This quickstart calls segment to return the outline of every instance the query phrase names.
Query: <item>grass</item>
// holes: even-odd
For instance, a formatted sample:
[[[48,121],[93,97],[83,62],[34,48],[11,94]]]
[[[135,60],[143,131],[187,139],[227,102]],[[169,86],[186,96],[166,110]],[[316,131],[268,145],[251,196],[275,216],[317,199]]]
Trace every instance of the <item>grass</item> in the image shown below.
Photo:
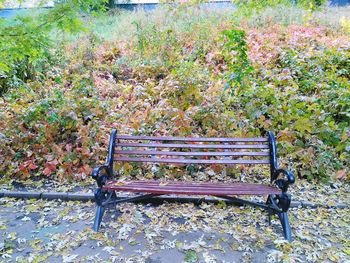
[[[329,27],[336,30],[341,29],[339,18],[344,17],[350,19],[350,6],[344,7],[325,7],[324,9],[317,11],[311,15],[309,11],[301,8],[295,7],[287,7],[281,6],[274,8],[269,8],[265,10],[261,13],[253,15],[249,20],[249,22],[252,26],[261,27],[266,27],[273,24],[277,23],[286,26],[294,24],[299,25],[303,25],[306,23],[311,23],[318,24],[324,26]]]
[[[106,41],[117,40],[127,41],[136,36],[136,28],[135,23],[138,23],[145,27],[156,24],[158,28],[170,28],[177,32],[195,32],[198,26],[209,28],[214,27],[218,27],[223,24],[231,23],[238,23],[244,19],[235,10],[215,9],[192,7],[188,8],[188,12],[179,12],[175,9],[168,8],[164,6],[161,6],[152,11],[147,11],[140,9],[135,11],[117,10],[110,15],[104,15],[90,20],[93,31],[99,38]],[[245,19],[250,26],[259,28],[263,28],[277,23],[286,26],[294,24],[302,25],[308,22],[319,24],[337,30],[341,29],[339,18],[344,17],[350,20],[350,6],[346,7],[328,7],[316,12],[311,16],[307,10],[301,8],[280,6],[275,8],[269,8],[258,14],[253,14],[250,18]]]
[[[94,20],[89,21],[92,23],[94,33],[103,40],[120,40],[124,41],[129,39],[136,35],[137,28],[135,24],[137,23],[146,29],[155,25],[160,29],[170,28],[174,31],[179,32],[194,32],[196,25],[200,24],[208,28],[213,27],[222,23],[232,20],[232,11],[218,10],[212,10],[195,8],[190,10],[189,12],[176,12],[176,10],[165,9],[160,7],[152,11],[137,10],[135,11],[126,11],[122,10],[114,13],[108,16],[101,16]]]
[[[294,24],[301,25],[308,23],[318,24],[336,30],[343,30],[340,22],[340,18],[350,19],[350,5],[346,7],[326,7],[321,10],[316,12],[311,16],[307,10],[296,7],[292,7],[278,6],[274,8],[268,8],[258,14],[254,13],[248,18],[233,9],[214,8],[202,7],[186,7],[188,11],[179,10],[170,6],[160,5],[154,10],[148,11],[141,9],[130,11],[122,9],[116,9],[108,15],[104,14],[96,17],[86,17],[87,28],[91,28],[92,31],[89,30],[85,33],[81,33],[77,35],[66,35],[67,40],[73,42],[87,34],[94,34],[102,41],[121,41],[130,42],[137,34],[137,24],[141,25],[142,28],[149,29],[155,25],[160,29],[171,29],[177,32],[197,33],[198,27],[209,29],[215,27],[230,23],[235,24],[239,24],[243,19],[250,27],[263,28],[276,24],[280,24],[286,26]],[[23,11],[23,15],[37,14],[37,11]],[[12,17],[6,20],[9,24],[16,17]],[[53,39],[58,36],[54,32]]]

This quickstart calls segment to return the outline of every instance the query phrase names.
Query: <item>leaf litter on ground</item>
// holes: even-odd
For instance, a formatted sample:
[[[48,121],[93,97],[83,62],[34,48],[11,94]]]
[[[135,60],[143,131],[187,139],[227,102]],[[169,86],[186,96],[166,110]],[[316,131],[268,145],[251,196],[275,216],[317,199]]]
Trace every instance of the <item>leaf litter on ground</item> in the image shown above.
[[[343,262],[349,259],[350,238],[350,209],[318,208],[291,208],[289,213],[294,239],[291,243],[284,241],[278,218],[273,219],[271,227],[267,222],[267,215],[260,209],[227,205],[202,203],[199,207],[192,203],[166,203],[159,205],[124,203],[106,211],[100,233],[91,230],[94,214],[94,202],[71,202],[39,200],[21,200],[1,198],[0,219],[0,229],[1,258],[5,261],[38,262],[56,259],[67,262],[95,262],[99,260],[114,262],[143,262],[170,251],[177,251],[178,260],[188,262],[229,262],[230,257],[246,262],[259,256],[270,262],[314,262],[318,261]],[[321,200],[328,200],[327,192],[316,194]],[[345,194],[336,187],[333,194]],[[303,184],[306,189],[313,187]],[[343,186],[345,192],[348,186]]]

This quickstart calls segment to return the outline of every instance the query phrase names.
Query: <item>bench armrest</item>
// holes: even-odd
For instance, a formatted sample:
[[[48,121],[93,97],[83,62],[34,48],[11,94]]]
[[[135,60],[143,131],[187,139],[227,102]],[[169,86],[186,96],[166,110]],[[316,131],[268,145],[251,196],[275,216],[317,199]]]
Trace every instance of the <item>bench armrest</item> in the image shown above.
[[[116,129],[112,129],[112,130],[109,141],[108,152],[107,160],[105,164],[94,168],[91,175],[93,179],[95,179],[99,187],[101,187],[105,184],[106,180],[112,177],[113,175],[113,161],[115,145],[117,131]],[[101,171],[104,171],[104,173],[100,175]]]
[[[295,179],[294,175],[290,171],[280,168],[276,170],[275,169],[274,176],[275,180],[275,184],[284,192],[286,192],[288,188],[289,185],[294,184],[295,180]],[[283,174],[285,178],[281,179],[277,179],[280,174]]]
[[[109,166],[105,164],[106,165],[97,166],[99,167],[94,168],[91,175],[93,179],[95,179],[99,187],[100,187],[104,184],[108,177],[112,176],[111,175],[110,167]],[[102,175],[100,175],[101,171],[105,171],[106,172]]]

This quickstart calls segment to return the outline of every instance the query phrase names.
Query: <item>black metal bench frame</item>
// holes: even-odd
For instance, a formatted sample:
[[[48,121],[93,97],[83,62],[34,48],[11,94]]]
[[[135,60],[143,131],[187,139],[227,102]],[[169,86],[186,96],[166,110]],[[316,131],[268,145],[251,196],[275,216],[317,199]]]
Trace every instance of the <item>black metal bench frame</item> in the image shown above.
[[[215,196],[242,205],[248,205],[261,208],[267,211],[269,224],[271,224],[271,215],[277,215],[282,225],[284,236],[288,241],[292,241],[291,229],[287,213],[291,202],[291,196],[287,192],[289,185],[293,184],[295,180],[293,174],[289,171],[278,167],[275,138],[272,132],[268,132],[266,141],[268,144],[268,153],[263,155],[268,155],[268,162],[239,160],[233,160],[233,156],[228,161],[208,160],[180,159],[136,158],[121,157],[115,158],[116,152],[120,154],[126,153],[127,151],[117,151],[115,150],[118,145],[117,141],[123,139],[158,140],[177,141],[177,140],[190,142],[199,138],[159,137],[117,135],[117,131],[113,129],[110,136],[107,159],[105,164],[97,167],[92,171],[92,176],[96,181],[98,187],[95,192],[95,200],[97,206],[93,229],[97,231],[99,230],[104,212],[108,205],[116,205],[124,202],[151,201],[153,197],[165,195],[161,191],[155,190],[142,189],[139,195],[126,198],[117,198],[116,191],[135,192],[138,188],[129,190],[122,187],[115,187],[109,183],[114,183],[113,176],[114,176],[113,167],[114,161],[130,162],[134,161],[158,163],[181,163],[185,164],[190,163],[211,164],[215,163],[228,164],[239,164],[241,163],[250,165],[263,164],[268,164],[270,167],[270,183],[276,186],[281,192],[268,195],[266,203],[255,202],[238,198],[234,196],[208,191],[206,195]],[[178,155],[184,155],[192,157],[191,153],[181,151],[182,144],[178,145],[168,144],[165,147],[160,144],[155,145],[148,144],[155,148],[162,147],[170,148],[175,147],[181,148],[179,152],[165,152],[163,155],[173,154]],[[247,140],[249,144],[260,138],[255,138],[251,139],[247,138],[240,139],[236,138],[204,138],[200,141],[208,142],[207,141],[223,142],[226,140],[231,141],[236,139],[240,142]],[[137,144],[119,143],[119,146],[126,146],[138,147],[141,145],[147,147],[147,144]],[[246,149],[246,147],[251,148],[250,144],[245,145],[234,144],[234,149],[241,148]],[[219,150],[232,148],[225,143],[220,145]],[[238,155],[241,152],[233,153],[226,153],[225,152],[220,155]],[[160,151],[146,151],[146,153],[160,154]],[[193,146],[191,147],[200,148],[206,148],[208,145],[200,146]],[[196,157],[204,155],[204,151],[200,153],[196,153]],[[253,153],[247,154],[254,157],[260,153]],[[136,151],[128,151],[133,153],[139,153]],[[191,187],[191,185],[183,184],[183,185]],[[140,154],[145,155],[145,151]],[[255,195],[250,192],[249,195]],[[244,152],[238,156],[243,155]],[[147,187],[147,184],[143,186]]]

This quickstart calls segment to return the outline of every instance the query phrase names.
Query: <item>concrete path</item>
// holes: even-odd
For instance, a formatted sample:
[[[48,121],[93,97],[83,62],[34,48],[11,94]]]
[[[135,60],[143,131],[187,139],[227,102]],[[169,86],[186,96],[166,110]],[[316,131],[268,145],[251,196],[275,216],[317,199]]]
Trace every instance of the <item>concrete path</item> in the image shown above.
[[[288,261],[313,262],[317,260],[325,261],[346,262],[349,258],[350,209],[302,209],[294,208],[289,212],[295,240],[291,243],[284,242],[278,220],[273,220],[272,226],[268,226],[264,212],[250,208],[241,208],[222,204],[203,204],[199,207],[192,204],[163,204],[158,206],[126,203],[115,209],[109,209],[104,218],[101,231],[96,233],[91,230],[94,214],[94,203],[89,203],[36,200],[21,200],[2,198],[0,202],[0,262],[149,262],[275,262]]]

